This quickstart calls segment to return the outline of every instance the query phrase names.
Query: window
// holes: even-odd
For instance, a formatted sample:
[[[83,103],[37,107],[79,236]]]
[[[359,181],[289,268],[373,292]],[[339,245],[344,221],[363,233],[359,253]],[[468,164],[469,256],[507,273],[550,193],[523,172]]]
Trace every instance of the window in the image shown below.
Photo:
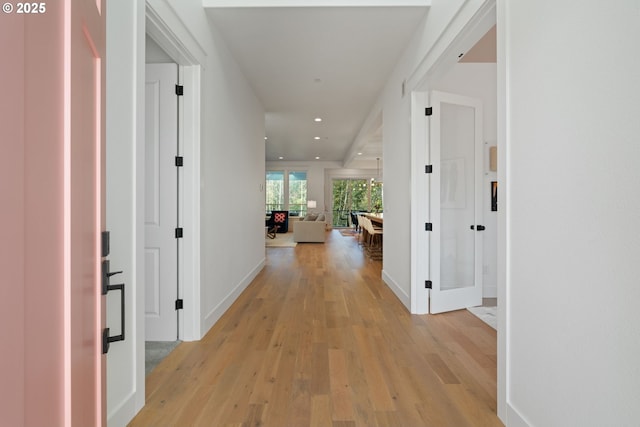
[[[348,178],[346,179],[333,179],[332,197],[333,217],[332,225],[335,227],[348,227],[350,220],[349,212],[382,212],[382,183],[365,178]]]
[[[290,171],[288,175],[288,195],[289,193],[288,210],[294,215],[298,214],[301,215],[306,215],[307,207],[307,173],[300,171]]]
[[[274,210],[288,210],[293,215],[306,215],[307,209],[307,171],[284,171],[267,171],[266,176],[265,208],[267,214]]]
[[[371,190],[370,191],[371,196],[370,198],[371,200],[370,209],[375,212],[382,212],[383,190],[383,183],[378,181],[373,181],[370,186]]]
[[[266,176],[266,212],[269,213],[274,210],[284,210],[284,177],[285,175],[283,171],[267,171]]]

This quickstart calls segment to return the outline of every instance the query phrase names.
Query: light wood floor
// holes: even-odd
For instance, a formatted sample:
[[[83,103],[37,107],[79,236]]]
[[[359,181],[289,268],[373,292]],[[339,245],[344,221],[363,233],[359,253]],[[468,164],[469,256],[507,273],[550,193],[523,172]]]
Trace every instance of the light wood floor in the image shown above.
[[[201,342],[182,343],[146,378],[147,404],[129,426],[435,426],[440,427],[503,426],[496,415],[496,332],[466,310],[437,315],[411,315],[381,280],[381,263],[364,257],[354,238],[333,230],[324,244],[300,244],[295,248],[268,248],[266,267]]]

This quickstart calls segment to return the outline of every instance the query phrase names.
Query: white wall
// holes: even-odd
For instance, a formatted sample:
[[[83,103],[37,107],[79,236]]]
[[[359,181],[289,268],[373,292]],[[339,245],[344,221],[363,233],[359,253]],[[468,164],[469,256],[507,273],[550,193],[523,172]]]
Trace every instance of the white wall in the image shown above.
[[[265,258],[264,237],[264,192],[260,190],[265,177],[264,120],[264,110],[215,29],[210,27],[200,0],[184,0],[180,2],[172,2],[171,6],[182,21],[188,23],[189,30],[194,39],[198,41],[206,54],[206,63],[203,64],[201,94],[202,119],[200,156],[201,176],[201,296],[200,303],[201,317],[201,335],[205,334],[263,267]],[[149,3],[166,3],[161,0],[154,0]]]
[[[392,73],[381,94],[365,123],[370,123],[383,111],[383,132],[385,235],[383,266],[383,279],[406,306],[410,308],[412,298],[424,301],[429,297],[427,291],[421,288],[420,293],[412,296],[411,282],[412,278],[412,239],[416,239],[416,235],[412,235],[412,198],[412,170],[413,164],[411,138],[411,90],[425,90],[424,78],[450,44],[455,40],[461,30],[488,1],[478,0],[434,0],[425,19],[420,25],[398,64]],[[413,218],[413,222],[424,224],[426,218],[423,211],[420,218]],[[401,92],[402,82],[406,81],[407,94],[403,97]],[[428,258],[416,259],[416,263],[425,264]],[[426,277],[415,278],[423,283]]]
[[[640,58],[640,2],[623,0],[603,4],[590,2],[577,6],[574,0],[524,0],[516,2],[498,1],[499,17],[505,17],[497,24],[504,40],[499,85],[504,85],[506,134],[507,210],[507,314],[507,399],[510,425],[551,426],[635,426],[640,421],[640,309],[640,233],[637,228],[640,215],[640,142]]]
[[[180,43],[186,41],[202,67],[184,77],[195,78],[201,76],[202,89],[200,94],[201,128],[198,132],[184,131],[195,153],[190,159],[201,162],[201,212],[192,216],[201,219],[201,281],[189,285],[200,292],[195,297],[200,315],[196,327],[198,336],[202,336],[264,265],[263,215],[264,199],[259,187],[264,181],[264,115],[260,104],[217,35],[210,33],[200,0],[184,0],[178,3],[164,0],[147,0],[157,14],[155,18],[169,26]],[[118,375],[109,375],[107,408],[110,426],[126,425],[144,403],[144,285],[144,268],[137,268],[136,259],[142,259],[143,217],[139,202],[144,190],[143,171],[136,169],[136,158],[144,158],[137,141],[144,141],[144,77],[145,45],[145,0],[114,0],[108,2],[107,60],[107,226],[112,232],[112,268],[125,270],[123,279],[127,284],[128,318],[127,341],[112,346],[108,361],[108,371]],[[192,100],[185,100],[185,111],[192,109]],[[185,279],[194,277],[186,271]],[[191,198],[187,189],[184,198]]]
[[[481,99],[483,103],[484,156],[483,184],[482,188],[483,204],[483,218],[481,224],[485,225],[486,229],[483,233],[483,262],[485,271],[483,275],[483,298],[493,298],[497,296],[497,212],[491,212],[491,206],[490,189],[491,181],[497,181],[497,173],[489,170],[489,147],[497,144],[497,116],[496,97],[497,93],[496,82],[496,63],[457,63],[446,75],[432,85],[433,89]]]

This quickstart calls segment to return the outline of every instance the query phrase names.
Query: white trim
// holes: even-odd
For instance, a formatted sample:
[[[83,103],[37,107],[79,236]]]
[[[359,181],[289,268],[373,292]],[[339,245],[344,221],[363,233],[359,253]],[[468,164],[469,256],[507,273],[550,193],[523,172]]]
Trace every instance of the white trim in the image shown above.
[[[410,297],[398,283],[383,269],[381,276],[383,281],[394,293],[398,298],[406,307],[410,307]]]
[[[133,418],[141,408],[137,406],[136,399],[137,401],[137,394],[141,392],[138,390],[132,390],[127,396],[123,398],[120,404],[116,407],[111,409],[107,415],[108,422],[107,426],[126,426]],[[142,393],[144,396],[144,389]]]
[[[247,287],[257,276],[266,264],[266,258],[263,258],[253,270],[244,277],[232,291],[205,316],[200,334],[202,338],[213,326],[236,300]]]
[[[180,274],[181,296],[185,303],[185,309],[179,313],[180,325],[179,336],[184,342],[200,339],[200,228],[200,156],[200,63],[206,56],[202,48],[170,6],[163,0],[156,2],[152,5],[146,0],[146,33],[180,65],[181,78],[185,84],[179,120],[181,147],[185,160],[179,192],[184,202],[181,208],[182,226],[185,230],[185,237],[181,244]]]
[[[483,298],[497,298],[498,296],[497,286],[495,285],[488,286],[486,283],[483,283],[483,292],[482,294]]]
[[[200,253],[200,160],[200,107],[201,103],[200,94],[201,70],[200,66],[188,66],[183,69],[183,83],[185,90],[184,102],[182,111],[184,115],[181,128],[183,135],[182,153],[186,160],[184,169],[182,193],[184,200],[182,220],[185,229],[189,230],[188,237],[183,243],[183,249],[184,261],[182,265],[183,298],[189,314],[188,318],[181,319],[181,336],[183,341],[192,341],[200,338],[200,296],[201,292],[200,269],[201,262]]]
[[[150,0],[146,0],[146,8],[145,12],[146,20],[146,33],[175,61],[181,65],[202,65],[206,63],[206,54],[204,49],[201,45],[188,29],[188,27],[175,12],[166,0],[157,0],[150,4]],[[171,23],[167,23],[163,16],[166,18],[171,18]]]
[[[525,421],[524,417],[513,407],[509,404],[507,404],[507,420],[506,425],[510,427],[530,427],[529,423]]]
[[[508,354],[508,338],[509,330],[508,313],[510,305],[509,296],[507,285],[509,258],[507,235],[509,235],[509,221],[508,217],[509,209],[507,191],[509,187],[509,164],[507,160],[509,153],[507,138],[509,131],[507,84],[509,79],[506,63],[506,57],[508,49],[507,41],[503,35],[507,32],[508,24],[505,19],[508,0],[497,0],[496,12],[497,32],[497,138],[498,164],[497,172],[498,188],[498,202],[503,201],[497,213],[497,297],[499,302],[497,320],[497,413],[500,419],[507,424],[508,416],[507,400],[509,392],[507,378],[509,369]]]
[[[427,314],[429,309],[429,291],[425,287],[425,281],[430,277],[429,254],[428,248],[429,242],[429,233],[425,231],[425,223],[430,222],[429,209],[429,198],[423,188],[429,188],[429,175],[425,173],[425,166],[430,164],[427,147],[427,140],[429,133],[429,121],[424,113],[428,103],[427,93],[421,92],[412,92],[411,107],[411,157],[412,161],[411,168],[411,236],[415,236],[411,240],[411,287],[410,310],[412,314]]]
[[[144,264],[139,261],[144,259],[144,197],[139,197],[144,191],[144,170],[138,168],[137,161],[144,152],[140,151],[144,144],[144,95],[145,87],[144,72],[144,0],[137,0],[133,2],[108,2],[107,15],[108,53],[119,52],[107,64],[107,80],[109,85],[117,85],[121,95],[107,98],[107,226],[111,231],[111,263],[118,270],[123,270],[122,280],[128,285],[125,289],[129,298],[127,305],[127,338],[122,345],[114,346],[108,356],[110,365],[108,376],[122,366],[131,367],[132,374],[129,382],[114,385],[107,378],[107,425],[112,426],[126,425],[145,404],[144,306]]]

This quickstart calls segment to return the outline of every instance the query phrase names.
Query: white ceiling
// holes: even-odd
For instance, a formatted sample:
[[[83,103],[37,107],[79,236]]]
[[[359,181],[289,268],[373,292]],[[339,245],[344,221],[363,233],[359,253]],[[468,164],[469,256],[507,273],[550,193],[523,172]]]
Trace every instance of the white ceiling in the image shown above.
[[[210,21],[221,35],[266,110],[266,160],[314,161],[317,155],[321,160],[345,162],[347,154],[396,63],[428,10],[429,0],[326,1],[320,2],[253,0],[202,0]],[[363,157],[374,159],[382,155],[381,116],[362,141],[356,141]],[[348,7],[319,7],[318,4],[343,3],[353,5]],[[251,6],[256,4],[281,6],[277,7],[238,7],[242,5]],[[314,4],[306,7],[289,7],[290,4]],[[322,117],[322,123],[314,123],[314,117]],[[375,7],[363,7],[362,3],[375,4]],[[234,7],[222,7],[232,3]]]

